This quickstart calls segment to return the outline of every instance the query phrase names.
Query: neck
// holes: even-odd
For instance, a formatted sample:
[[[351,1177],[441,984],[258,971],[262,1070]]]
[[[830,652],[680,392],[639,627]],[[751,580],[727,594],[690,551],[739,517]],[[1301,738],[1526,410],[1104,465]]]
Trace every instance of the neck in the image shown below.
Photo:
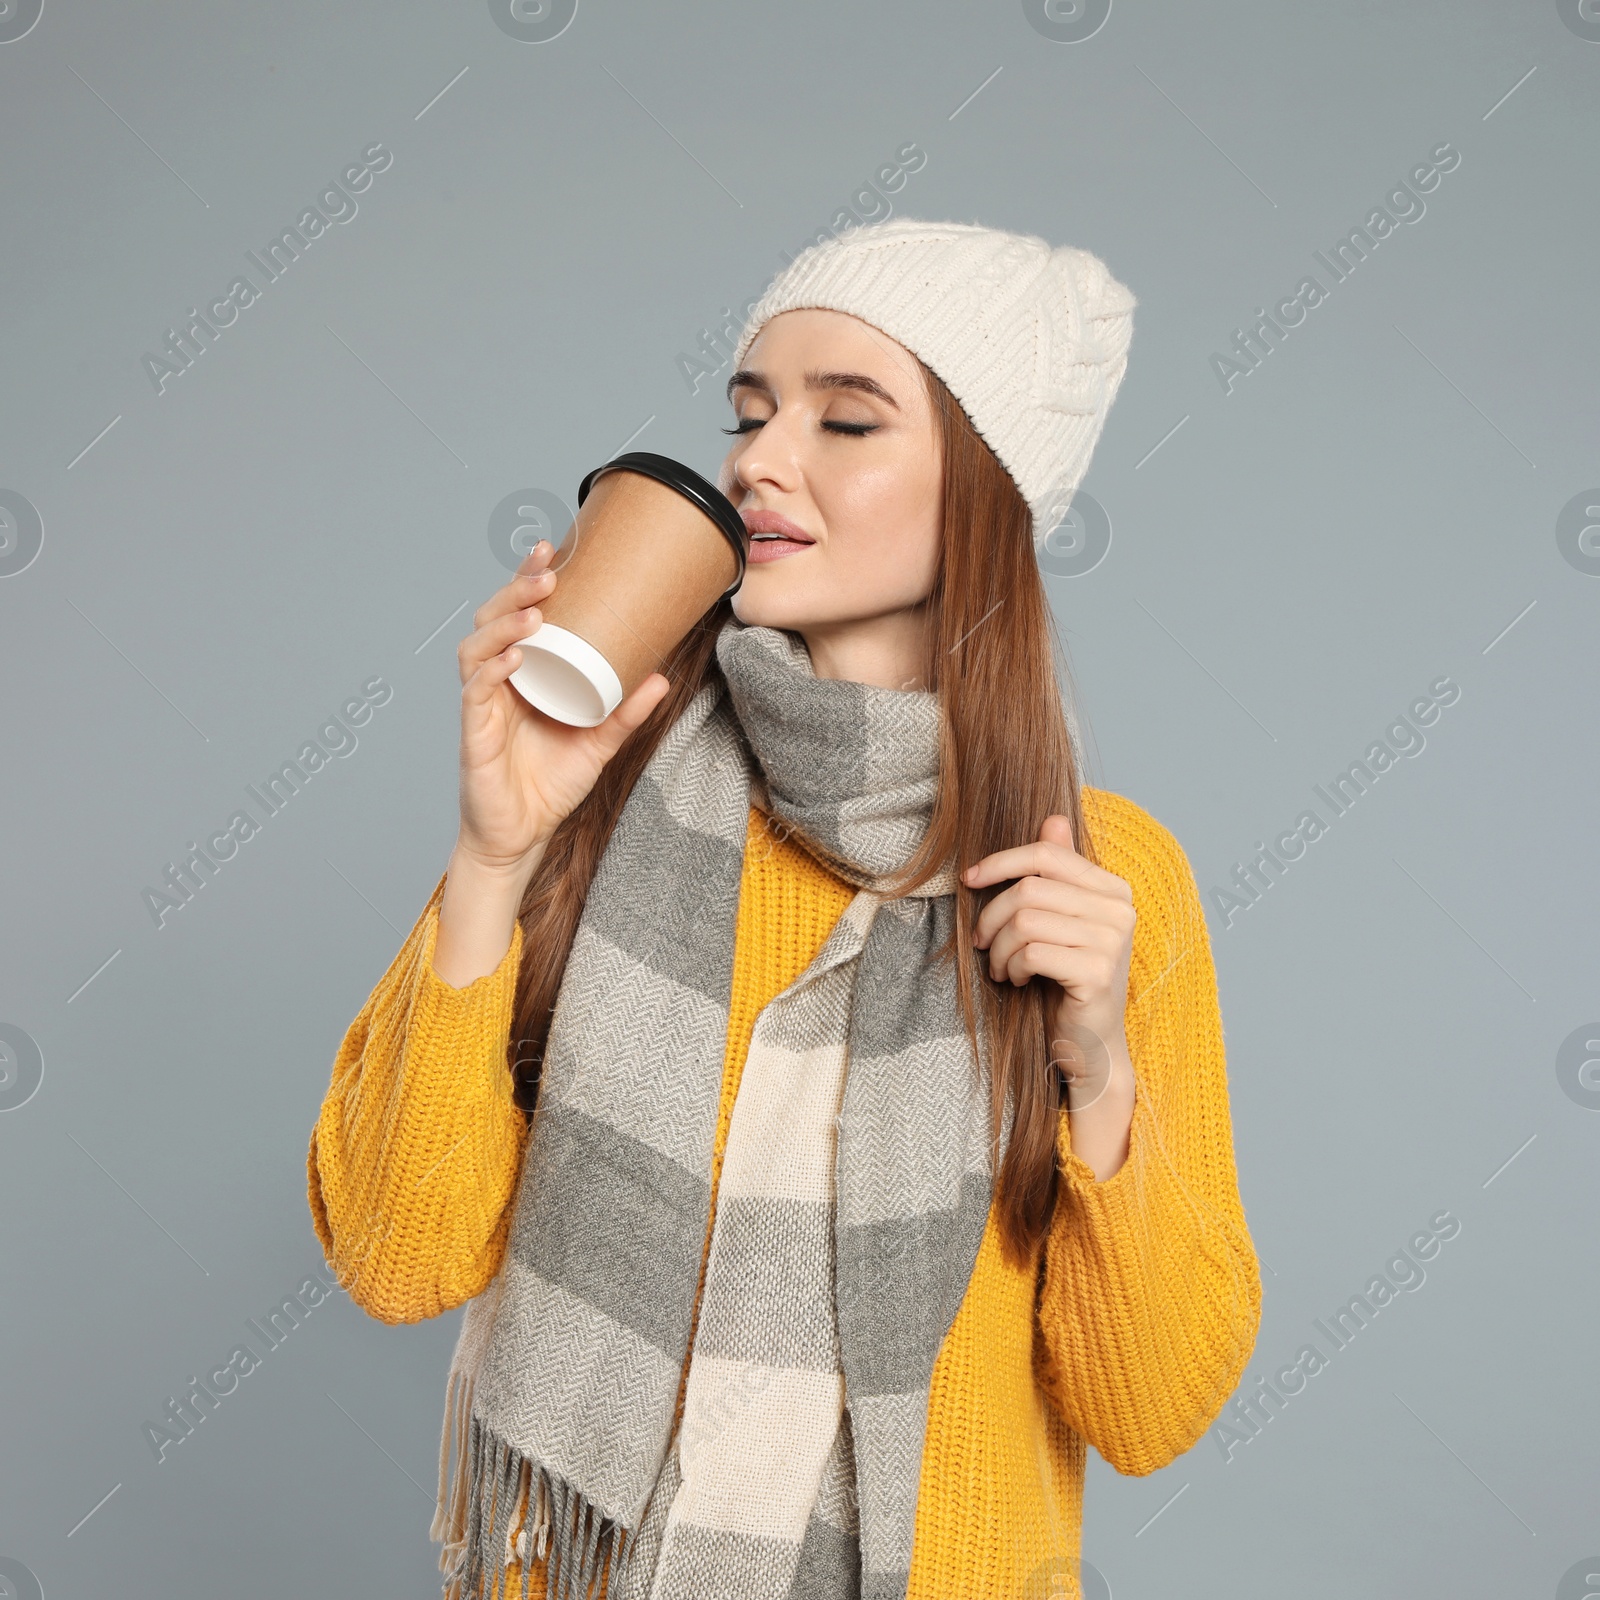
[[[795,627],[805,642],[815,677],[847,680],[895,690],[926,690],[929,686],[924,681],[924,656],[928,615],[926,603],[873,617]]]

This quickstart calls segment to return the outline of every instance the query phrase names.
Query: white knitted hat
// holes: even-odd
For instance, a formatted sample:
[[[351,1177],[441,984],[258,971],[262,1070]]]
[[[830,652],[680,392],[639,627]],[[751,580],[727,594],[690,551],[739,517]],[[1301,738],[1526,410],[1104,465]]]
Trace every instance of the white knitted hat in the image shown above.
[[[1094,254],[1069,246],[1052,247],[1042,238],[967,224],[900,217],[855,228],[805,249],[775,278],[754,306],[734,354],[737,368],[765,321],[787,310],[819,307],[853,314],[889,335],[925,362],[956,396],[973,424],[1014,479],[1032,512],[1035,551],[1065,515],[1082,478],[1125,370],[1135,297]]]

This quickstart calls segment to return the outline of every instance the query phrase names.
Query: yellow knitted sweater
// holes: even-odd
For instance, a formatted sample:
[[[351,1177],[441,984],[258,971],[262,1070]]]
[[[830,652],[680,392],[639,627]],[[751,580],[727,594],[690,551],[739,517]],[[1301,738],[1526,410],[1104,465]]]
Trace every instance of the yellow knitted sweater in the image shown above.
[[[1103,1183],[1072,1149],[1066,1112],[1056,1142],[1062,1178],[1054,1222],[1036,1263],[1020,1271],[1004,1258],[993,1212],[966,1293],[933,1369],[908,1600],[992,1600],[1030,1594],[1075,1597],[1087,1444],[1122,1474],[1150,1474],[1196,1444],[1235,1388],[1253,1347],[1260,1318],[1260,1273],[1237,1188],[1219,1010],[1207,930],[1190,864],[1171,833],[1134,803],[1104,790],[1084,789],[1085,820],[1102,866],[1129,881],[1137,914],[1125,1023],[1137,1088],[1127,1161]],[[521,927],[497,970],[457,990],[432,971],[442,877],[409,937],[344,1036],[307,1154],[310,1211],[327,1260],[356,1303],[386,1323],[417,1322],[463,1304],[486,1287],[502,1263],[527,1127],[513,1100],[505,1056],[521,949]],[[713,1207],[731,1113],[756,1014],[807,967],[854,892],[752,808],[738,911],[728,1040],[711,1175]],[[530,1570],[530,1594],[545,1596],[543,1560]],[[512,1565],[502,1592],[520,1595],[523,1572]]]

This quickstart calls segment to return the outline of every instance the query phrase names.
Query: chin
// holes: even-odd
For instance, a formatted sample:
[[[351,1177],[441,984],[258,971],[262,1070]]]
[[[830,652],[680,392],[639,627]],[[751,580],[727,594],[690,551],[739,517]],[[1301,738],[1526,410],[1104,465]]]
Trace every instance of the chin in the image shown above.
[[[804,595],[787,591],[784,585],[772,583],[767,574],[747,569],[745,581],[733,597],[732,608],[735,616],[745,624],[791,630],[798,629],[815,619],[816,605],[807,603]]]

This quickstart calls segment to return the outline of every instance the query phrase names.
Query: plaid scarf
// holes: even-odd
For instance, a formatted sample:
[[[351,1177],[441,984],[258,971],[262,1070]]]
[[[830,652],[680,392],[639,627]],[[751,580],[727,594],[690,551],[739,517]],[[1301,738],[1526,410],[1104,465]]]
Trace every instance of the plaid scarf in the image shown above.
[[[610,1600],[902,1598],[907,1588],[932,1366],[965,1292],[990,1211],[989,1062],[975,1063],[958,1014],[954,965],[934,960],[954,921],[953,865],[906,898],[884,899],[875,889],[924,839],[939,774],[938,698],[815,676],[798,636],[729,619],[715,645],[720,668],[665,735],[626,801],[593,880],[558,994],[503,1267],[466,1313],[450,1373],[435,1524],[449,1600],[489,1593],[511,1559],[546,1555],[551,1597],[590,1596],[607,1564]],[[712,1208],[709,1181],[729,1022],[735,921],[752,793],[781,825],[858,891],[809,967],[757,1017],[729,1128],[697,1322],[694,1308]],[[525,1492],[530,1511],[514,1543],[515,1510]],[[682,1429],[673,1418],[688,1357]]]

